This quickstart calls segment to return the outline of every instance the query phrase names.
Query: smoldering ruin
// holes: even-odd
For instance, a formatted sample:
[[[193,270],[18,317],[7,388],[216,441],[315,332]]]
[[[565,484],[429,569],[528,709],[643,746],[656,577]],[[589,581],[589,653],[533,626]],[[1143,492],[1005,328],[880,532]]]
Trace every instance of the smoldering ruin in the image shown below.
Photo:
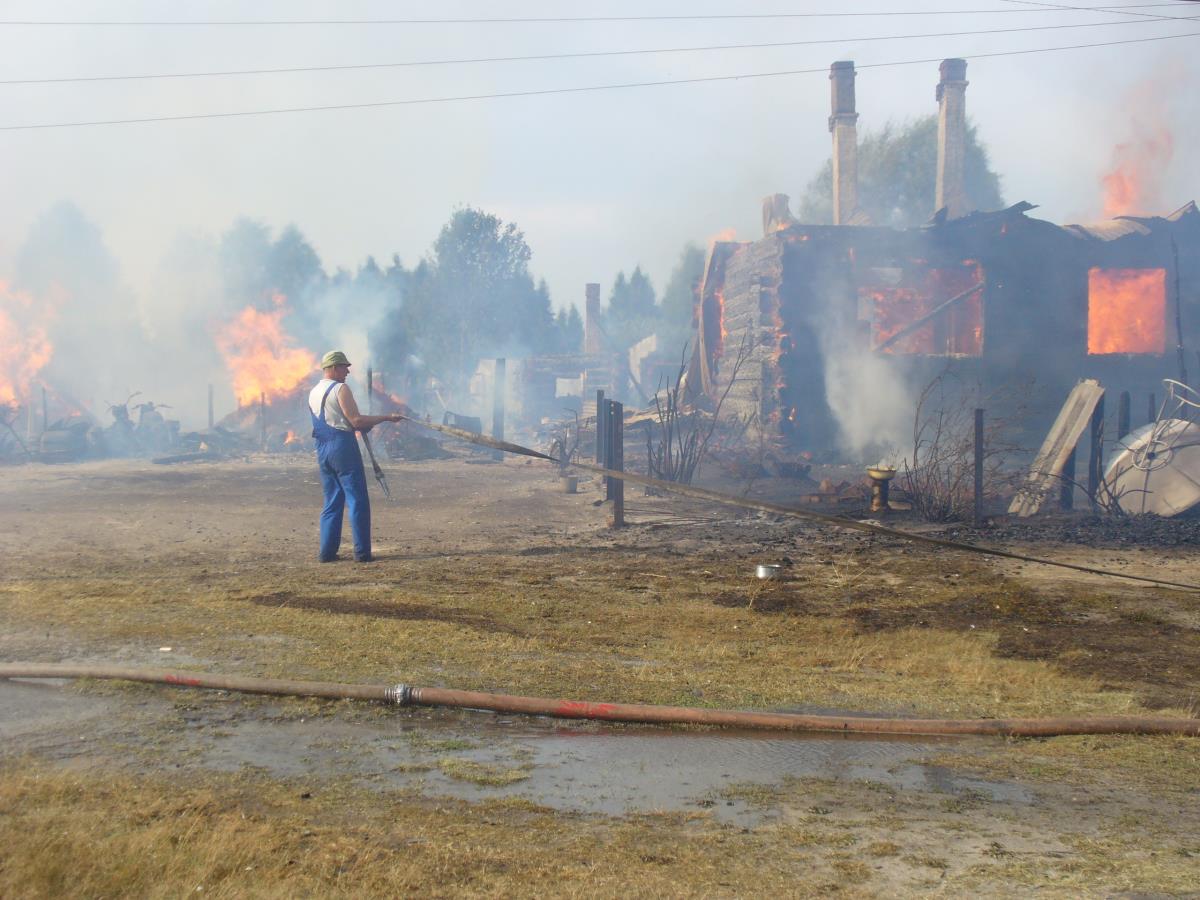
[[[655,894],[789,892],[810,875],[817,893],[888,895],[1025,889],[1174,891],[1193,882],[1199,640],[1195,544],[1200,526],[1200,212],[1193,201],[1068,225],[1038,219],[1033,201],[977,209],[968,186],[967,60],[945,58],[930,89],[937,109],[936,176],[923,224],[875,221],[860,200],[856,65],[830,66],[831,222],[808,221],[782,192],[761,199],[761,237],[713,239],[681,261],[682,313],[670,322],[640,269],[619,277],[606,304],[597,274],[580,272],[579,311],[553,312],[517,226],[475,208],[458,209],[425,259],[326,275],[300,234],[241,222],[221,241],[184,252],[189,283],[214,299],[180,304],[179,321],[114,325],[92,355],[67,293],[50,304],[29,279],[0,293],[0,334],[18,365],[0,371],[1,550],[10,564],[0,582],[0,793],[18,813],[0,819],[0,837],[39,867],[0,864],[0,893],[46,884],[46,851],[27,835],[87,829],[78,870],[89,895],[182,888],[256,894],[269,882],[299,893],[612,893],[637,876]],[[317,488],[309,397],[321,352],[335,343],[349,353],[360,412],[403,419],[372,426],[374,560],[316,560]],[[85,680],[46,699],[22,693],[49,677]],[[153,368],[127,364],[158,335]],[[1163,852],[1148,860],[1143,827]],[[152,876],[144,858],[171,860]]]
[[[782,193],[763,199],[761,239],[712,242],[694,288],[693,331],[683,347],[652,333],[625,350],[604,331],[600,283],[588,283],[583,294],[582,345],[572,352],[480,359],[476,368],[449,374],[407,360],[400,370],[372,364],[370,353],[388,360],[386,334],[355,339],[369,351],[358,372],[368,411],[399,411],[441,423],[465,422],[478,431],[502,420],[509,436],[546,447],[555,433],[576,431],[575,442],[595,431],[598,398],[620,401],[652,448],[669,431],[662,400],[673,386],[695,432],[705,415],[719,418],[713,438],[721,448],[708,467],[723,476],[761,469],[766,476],[807,475],[811,463],[917,465],[922,392],[937,381],[939,404],[983,405],[1009,429],[1004,446],[1023,449],[1009,463],[1027,466],[1076,382],[1093,378],[1109,391],[1109,427],[1091,456],[1107,457],[1134,426],[1174,417],[1163,378],[1187,388],[1189,369],[1200,372],[1200,214],[1192,201],[1160,215],[1124,215],[1099,223],[1057,225],[1034,217],[1035,204],[1023,201],[995,210],[974,210],[966,188],[966,61],[946,59],[937,80],[937,173],[929,223],[905,229],[874,224],[858,204],[856,73],[852,61],[831,66],[832,225],[799,222]],[[310,449],[302,386],[312,374],[312,355],[288,335],[287,298],[276,295],[273,309],[242,311],[215,337],[235,382],[236,411],[214,415],[213,385],[207,385],[208,428],[182,431],[167,404],[137,393],[91,413],[54,381],[26,376],[5,387],[8,406],[3,454],[8,462],[136,456],[170,459]],[[386,441],[398,459],[444,454],[436,437],[407,426]],[[782,494],[815,496],[814,485],[805,483]],[[850,478],[864,492],[868,480]]]

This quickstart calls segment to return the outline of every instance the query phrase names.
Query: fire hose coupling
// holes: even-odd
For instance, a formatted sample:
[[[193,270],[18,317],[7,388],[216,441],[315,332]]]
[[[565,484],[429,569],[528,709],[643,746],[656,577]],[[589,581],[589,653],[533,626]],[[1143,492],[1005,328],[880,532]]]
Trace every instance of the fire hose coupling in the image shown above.
[[[393,687],[389,688],[387,692],[387,700],[394,703],[399,706],[403,706],[412,705],[413,699],[414,687],[403,683],[399,683]]]

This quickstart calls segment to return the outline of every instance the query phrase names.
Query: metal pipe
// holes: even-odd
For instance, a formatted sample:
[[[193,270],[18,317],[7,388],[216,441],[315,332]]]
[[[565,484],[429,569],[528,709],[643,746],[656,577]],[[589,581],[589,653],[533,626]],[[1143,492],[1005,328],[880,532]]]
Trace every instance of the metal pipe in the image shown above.
[[[765,713],[700,708],[594,702],[397,685],[370,685],[281,680],[207,674],[193,671],[68,664],[0,663],[0,678],[88,678],[124,680],[261,694],[380,701],[398,704],[461,708],[562,718],[660,724],[694,724],[758,729],[873,734],[1040,736],[1079,734],[1128,734],[1200,736],[1200,719],[1157,717],[1117,717],[1105,716],[991,719],[916,719]]]

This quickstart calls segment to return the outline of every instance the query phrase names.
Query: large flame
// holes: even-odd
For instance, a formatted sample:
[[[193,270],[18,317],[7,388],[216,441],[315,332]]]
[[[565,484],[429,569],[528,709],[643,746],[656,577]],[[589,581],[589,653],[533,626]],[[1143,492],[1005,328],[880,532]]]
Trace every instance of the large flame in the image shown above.
[[[0,282],[0,405],[12,405],[28,401],[32,382],[36,375],[51,359],[53,348],[42,323],[38,322],[38,310],[33,301],[27,294],[11,291],[5,283]]]
[[[1166,332],[1166,269],[1110,269],[1090,268],[1088,274],[1088,354],[1135,353],[1164,353]]]
[[[1154,133],[1131,142],[1117,145],[1114,150],[1112,169],[1101,178],[1104,194],[1104,215],[1109,216],[1150,214],[1159,208],[1161,181],[1173,156],[1173,136],[1164,126]]]
[[[264,312],[247,306],[230,322],[221,328],[216,336],[216,343],[230,370],[234,389],[239,405],[254,403],[264,394],[268,401],[294,391],[314,370],[314,356],[310,351],[292,346],[292,340],[282,326],[282,319],[287,314],[286,297],[276,294],[273,299],[274,309]]]
[[[1145,76],[1131,86],[1117,106],[1127,118],[1125,136],[1114,147],[1109,169],[1100,179],[1103,192],[1103,211],[1106,216],[1161,214],[1163,199],[1162,192],[1175,154],[1171,123],[1183,113],[1186,92],[1178,91],[1178,85],[1186,82],[1186,73],[1178,61],[1164,59]]]

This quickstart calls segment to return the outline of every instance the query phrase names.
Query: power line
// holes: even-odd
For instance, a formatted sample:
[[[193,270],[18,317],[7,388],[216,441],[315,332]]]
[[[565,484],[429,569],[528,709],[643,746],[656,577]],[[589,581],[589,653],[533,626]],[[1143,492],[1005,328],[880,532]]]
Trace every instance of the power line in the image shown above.
[[[497,99],[583,93],[649,87],[729,81],[821,73],[829,71],[826,67],[761,73],[753,73],[585,86],[569,88],[555,88],[444,97],[270,109],[233,112],[206,113],[24,125],[1,125],[0,131],[42,130],[46,129],[238,118],[296,113],[408,106]],[[1200,31],[1161,36],[1033,49],[1001,51],[963,55],[964,59],[981,59],[1126,45],[1200,36]],[[859,70],[941,62],[942,57],[858,65]]]
[[[1038,2],[1038,0],[1001,0],[1003,2],[1026,7],[1026,11],[1087,11],[1091,8],[1044,2]],[[1118,14],[1139,18],[1141,20],[1157,21],[1184,20],[1195,17],[1186,16],[1182,17],[1170,16],[1148,13],[1142,13],[1130,11],[1138,7],[1130,6],[1112,10]],[[1027,9],[1032,6],[1035,9]],[[1183,5],[1177,3],[1176,6]]]
[[[580,17],[432,18],[380,19],[238,20],[0,20],[0,26],[155,27],[297,26],[473,24],[580,23],[649,21],[756,20],[863,17],[891,17],[937,15],[1004,14],[1063,11],[1051,8],[1016,10],[1009,8],[994,9],[942,10],[898,10],[867,12],[821,12],[742,14],[592,16]],[[1098,12],[1148,8],[1179,7],[1185,5],[1179,2],[1150,3],[1069,8],[1073,10]]]
[[[903,35],[887,35],[850,38],[835,38],[686,47],[574,52],[547,54],[335,65],[172,73],[85,76],[30,79],[0,79],[0,85],[50,84],[237,76],[364,70],[414,67],[557,60],[754,49],[765,49],[829,44],[847,44],[899,40],[929,39],[1129,25],[1134,24],[1156,24],[1159,18],[1143,18],[1132,22],[1125,20],[1095,23],[1080,23]],[[1181,21],[1195,21],[1199,16],[1164,17]]]

